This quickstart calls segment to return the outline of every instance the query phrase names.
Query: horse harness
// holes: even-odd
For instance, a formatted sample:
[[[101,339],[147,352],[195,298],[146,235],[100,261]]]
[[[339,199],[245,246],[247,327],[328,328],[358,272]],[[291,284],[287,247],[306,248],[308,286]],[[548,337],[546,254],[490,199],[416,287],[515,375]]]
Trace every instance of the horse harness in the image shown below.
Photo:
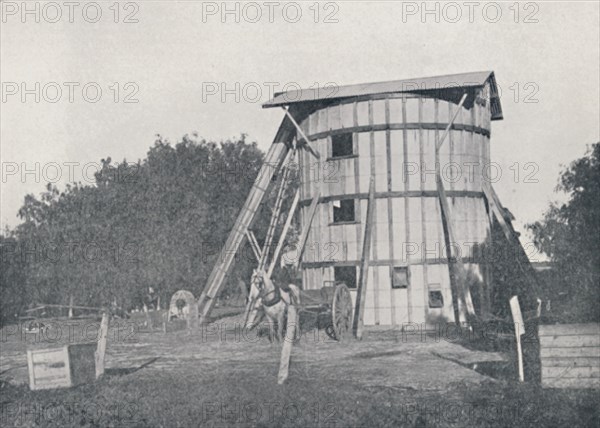
[[[261,289],[259,293],[259,297],[260,299],[261,297],[263,306],[270,307],[274,306],[275,305],[281,301],[281,293],[279,287],[276,286],[273,291],[265,292],[264,288]],[[270,300],[266,298],[271,295],[273,295],[273,296]]]
[[[264,287],[260,287],[259,294],[255,300],[262,299],[262,305],[266,307],[271,307],[277,304],[282,300],[281,291],[281,287],[275,285],[274,290],[267,292],[265,291]],[[293,303],[295,299],[295,297],[291,291],[292,290],[286,290],[290,295]],[[270,299],[268,297],[272,295]]]

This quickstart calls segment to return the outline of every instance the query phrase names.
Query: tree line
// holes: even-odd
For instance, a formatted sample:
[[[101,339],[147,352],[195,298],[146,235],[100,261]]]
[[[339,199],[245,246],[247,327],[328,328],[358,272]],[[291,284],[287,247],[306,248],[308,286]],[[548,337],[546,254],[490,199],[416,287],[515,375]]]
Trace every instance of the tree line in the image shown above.
[[[62,190],[49,183],[40,196],[27,195],[18,213],[21,223],[12,230],[5,230],[0,236],[2,256],[0,300],[2,322],[10,320],[35,303],[68,304],[72,295],[75,304],[90,306],[106,306],[114,301],[125,310],[141,305],[143,295],[152,287],[166,300],[175,290],[186,289],[199,296],[225,240],[262,164],[264,153],[253,143],[249,143],[244,136],[217,144],[186,135],[174,146],[159,135],[144,159],[135,163],[127,162],[115,163],[109,158],[101,160],[102,168],[95,175],[95,184],[71,183]],[[236,290],[238,277],[249,277],[253,261],[250,252],[243,250],[236,262],[234,275],[230,275],[224,293]],[[254,226],[258,229],[264,228],[264,220]]]

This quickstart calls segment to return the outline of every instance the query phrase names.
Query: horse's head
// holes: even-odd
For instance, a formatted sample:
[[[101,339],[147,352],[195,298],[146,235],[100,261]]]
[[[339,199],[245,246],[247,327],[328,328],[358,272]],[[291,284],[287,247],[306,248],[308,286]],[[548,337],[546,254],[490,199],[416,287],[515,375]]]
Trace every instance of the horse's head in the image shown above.
[[[251,279],[251,284],[249,296],[249,300],[256,299],[263,295],[267,291],[269,290],[269,281],[265,271],[261,269],[254,269]]]

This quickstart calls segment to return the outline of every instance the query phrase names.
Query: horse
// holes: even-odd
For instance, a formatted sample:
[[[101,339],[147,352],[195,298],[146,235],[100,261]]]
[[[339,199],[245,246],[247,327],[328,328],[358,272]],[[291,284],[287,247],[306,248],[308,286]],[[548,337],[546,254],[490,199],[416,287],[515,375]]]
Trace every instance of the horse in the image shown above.
[[[249,330],[257,326],[263,316],[259,316],[261,309],[269,321],[269,338],[272,343],[274,336],[279,342],[283,337],[284,320],[287,314],[287,307],[292,304],[296,305],[300,305],[300,291],[298,287],[293,284],[289,284],[290,291],[286,291],[275,285],[262,269],[257,269],[252,272],[251,287],[248,298],[245,314],[245,323],[244,328]],[[275,325],[277,325],[277,329],[275,332]]]

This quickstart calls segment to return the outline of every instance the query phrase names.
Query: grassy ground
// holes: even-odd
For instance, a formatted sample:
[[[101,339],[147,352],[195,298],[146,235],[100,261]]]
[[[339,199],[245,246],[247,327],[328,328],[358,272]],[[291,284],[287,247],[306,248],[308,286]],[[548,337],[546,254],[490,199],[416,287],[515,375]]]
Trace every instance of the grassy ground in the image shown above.
[[[393,334],[368,336],[361,342],[349,341],[338,343],[309,331],[294,348],[289,379],[283,387],[276,384],[280,345],[270,345],[263,337],[237,335],[236,319],[229,318],[191,334],[187,332],[135,334],[126,338],[112,334],[106,359],[108,368],[105,376],[95,383],[62,390],[31,392],[27,385],[27,369],[19,366],[25,362],[24,352],[30,345],[5,335],[0,354],[1,426],[162,426],[166,427],[189,426],[326,426],[330,427],[387,426],[429,427],[516,426],[599,426],[598,391],[572,390],[543,390],[531,383],[519,384],[511,379],[512,372],[491,371],[498,379],[480,374],[470,367],[512,366],[507,354],[477,351],[449,341]]]

